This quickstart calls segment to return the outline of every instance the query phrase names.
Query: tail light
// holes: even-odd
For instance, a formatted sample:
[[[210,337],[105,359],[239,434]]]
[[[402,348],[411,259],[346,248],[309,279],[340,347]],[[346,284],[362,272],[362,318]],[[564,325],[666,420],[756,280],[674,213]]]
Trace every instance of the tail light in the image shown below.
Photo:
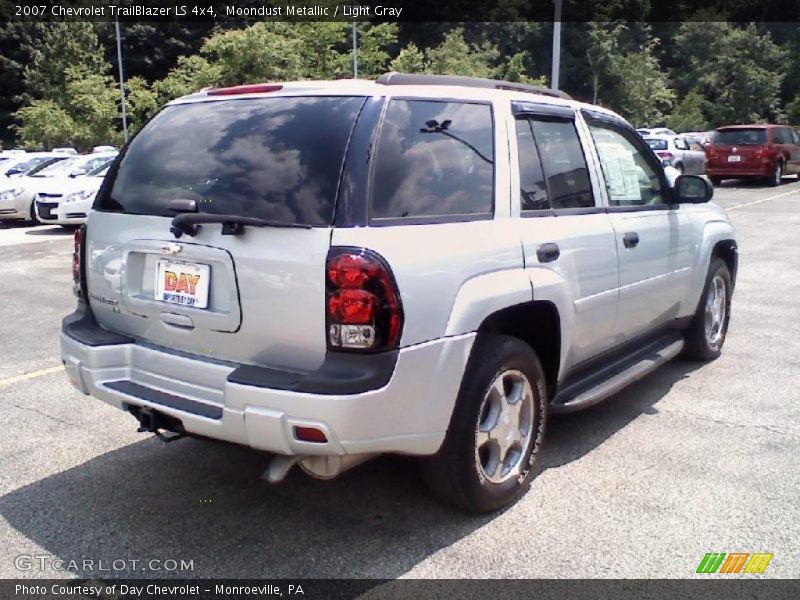
[[[74,242],[72,262],[73,292],[77,298],[83,298],[83,279],[82,275],[83,249],[85,241],[85,236],[86,226],[83,225],[74,232]]]
[[[705,146],[706,154],[708,158],[716,158],[717,154],[716,149],[711,145],[709,144]]]
[[[402,305],[396,283],[386,262],[374,252],[358,248],[332,248],[328,255],[326,266],[326,322],[329,348],[366,351],[378,351],[396,348],[399,342],[403,321]]]
[[[765,148],[763,147],[756,147],[754,151],[754,157],[757,158],[762,158],[765,154]]]
[[[673,159],[673,154],[669,152],[657,152],[657,154],[660,158],[665,159]]]

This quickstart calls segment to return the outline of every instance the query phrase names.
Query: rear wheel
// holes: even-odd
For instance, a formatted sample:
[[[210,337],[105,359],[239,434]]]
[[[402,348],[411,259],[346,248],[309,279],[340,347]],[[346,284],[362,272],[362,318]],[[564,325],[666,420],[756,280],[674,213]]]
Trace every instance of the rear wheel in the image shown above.
[[[715,187],[721,185],[722,181],[723,181],[722,178],[718,177],[713,177],[713,176],[709,178],[712,183]]]
[[[472,512],[490,512],[512,503],[525,493],[539,466],[538,458],[543,438],[547,412],[545,378],[536,353],[526,344],[515,337],[499,335],[481,335],[477,340],[468,364],[445,441],[439,453],[423,462],[423,475],[432,491],[444,502]]]
[[[772,175],[770,176],[769,183],[772,186],[780,186],[783,176],[784,166],[782,162],[778,162],[775,166]]]
[[[675,164],[675,169],[679,171],[681,175],[685,173],[685,169],[683,163],[679,163],[681,162]]]
[[[719,356],[726,337],[730,316],[730,305],[732,288],[730,272],[725,262],[717,257],[712,260],[707,277],[702,297],[690,326],[685,335],[684,357],[700,360],[712,360]]]

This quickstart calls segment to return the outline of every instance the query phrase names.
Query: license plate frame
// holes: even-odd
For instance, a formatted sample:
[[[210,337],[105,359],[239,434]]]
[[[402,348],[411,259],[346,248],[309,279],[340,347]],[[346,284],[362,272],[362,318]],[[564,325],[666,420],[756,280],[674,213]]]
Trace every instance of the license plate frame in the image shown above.
[[[739,155],[732,155],[728,156],[728,162],[741,162],[741,156]]]
[[[156,264],[155,272],[154,297],[156,301],[172,305],[198,309],[206,309],[208,305],[210,286],[210,265],[196,262],[158,258]],[[168,278],[167,273],[172,274]]]

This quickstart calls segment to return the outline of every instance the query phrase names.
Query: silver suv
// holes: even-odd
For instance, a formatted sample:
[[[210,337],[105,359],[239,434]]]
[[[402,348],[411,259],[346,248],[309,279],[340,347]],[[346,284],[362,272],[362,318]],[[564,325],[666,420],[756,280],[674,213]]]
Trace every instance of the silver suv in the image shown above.
[[[191,435],[235,442],[275,454],[265,475],[278,482],[296,462],[313,477],[329,478],[382,452],[417,455],[433,491],[445,501],[471,511],[493,511],[519,498],[537,471],[547,415],[594,405],[679,354],[705,360],[718,357],[726,335],[737,262],[733,228],[721,208],[709,203],[713,188],[702,177],[682,176],[670,188],[658,159],[630,125],[609,110],[573,101],[562,93],[492,80],[394,74],[374,81],[301,82],[205,90],[170,103],[125,148],[109,170],[85,228],[76,233],[73,267],[78,309],[63,321],[62,356],[70,382],[80,390],[136,416],[142,429],[164,436]]]

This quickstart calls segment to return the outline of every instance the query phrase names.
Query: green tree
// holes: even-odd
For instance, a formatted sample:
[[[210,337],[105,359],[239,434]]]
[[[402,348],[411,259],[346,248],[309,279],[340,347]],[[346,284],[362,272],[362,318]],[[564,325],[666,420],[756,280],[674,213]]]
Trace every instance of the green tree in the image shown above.
[[[26,93],[32,97],[54,100],[63,106],[68,80],[67,72],[71,67],[80,66],[88,72],[103,74],[110,72],[110,65],[106,61],[93,24],[88,22],[66,22],[52,24],[47,30],[40,47],[33,57],[30,65],[26,67],[24,73]]]
[[[192,93],[204,88],[218,85],[222,78],[219,65],[213,65],[203,57],[198,55],[179,57],[177,64],[164,79],[154,83],[152,88],[156,95],[159,106],[175,98]]]
[[[636,125],[653,125],[662,123],[672,107],[675,96],[674,91],[670,88],[667,74],[660,69],[658,60],[653,54],[658,42],[652,39],[638,51],[628,52],[617,61],[616,71],[621,82],[618,92],[618,103],[616,107],[625,117]]]
[[[445,35],[444,39],[440,45],[425,51],[427,71],[435,74],[486,77],[492,77],[495,72],[494,64],[500,54],[492,44],[485,43],[480,46],[468,44],[464,37],[463,29],[455,28]]]
[[[707,108],[707,102],[697,90],[691,90],[676,106],[673,113],[667,119],[667,126],[675,131],[681,132],[692,131],[703,131],[708,129],[708,123],[705,116],[705,112]]]
[[[21,122],[21,126],[16,127],[18,134],[18,141],[24,148],[31,149],[52,148],[52,147],[72,145],[76,129],[76,125],[71,116],[60,106],[52,100],[35,100],[16,111],[15,117]]]
[[[13,119],[12,114],[24,104],[25,87],[24,74],[25,66],[31,63],[48,25],[44,23],[16,22],[0,22],[0,142],[4,141],[10,145],[13,138]]]
[[[126,92],[126,107],[127,111],[129,132],[133,134],[139,130],[149,118],[153,116],[159,107],[157,94],[147,83],[143,78],[136,76],[128,79],[125,84]]]
[[[404,73],[422,73],[426,71],[426,63],[424,53],[412,42],[401,50],[397,57],[391,62],[390,66],[391,70]]]
[[[589,22],[587,32],[586,58],[591,80],[592,102],[598,104],[601,88],[614,90],[618,85],[619,65],[622,57],[620,49],[621,38],[626,29],[624,25],[616,23]]]
[[[774,43],[768,33],[762,33],[756,25],[737,26],[724,22],[687,22],[682,24],[675,40],[675,45],[684,63],[684,68],[675,72],[679,88],[684,94],[694,87],[707,101],[703,111],[712,126],[776,119],[780,112],[780,101],[779,94],[784,77],[787,54],[785,50]]]

